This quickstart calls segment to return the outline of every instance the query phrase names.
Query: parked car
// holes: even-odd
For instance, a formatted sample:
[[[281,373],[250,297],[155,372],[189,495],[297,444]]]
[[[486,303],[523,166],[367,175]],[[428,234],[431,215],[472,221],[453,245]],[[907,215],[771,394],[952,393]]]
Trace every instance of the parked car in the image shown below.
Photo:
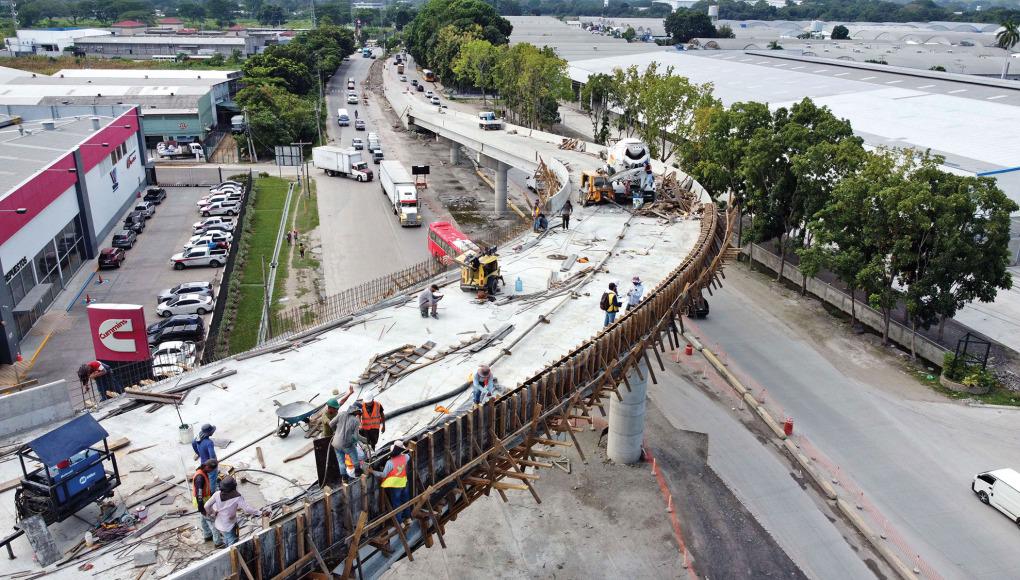
[[[173,315],[184,314],[194,314],[203,315],[213,310],[213,299],[209,296],[197,294],[183,294],[177,296],[170,300],[159,305],[156,310],[158,315],[165,318]]]
[[[226,181],[217,185],[209,187],[209,191],[212,193],[224,192],[229,191],[235,191],[239,192],[244,190],[244,185],[238,182],[234,181]]]
[[[146,219],[150,219],[153,217],[155,210],[155,204],[144,200],[139,202],[134,206],[134,211],[141,213]]]
[[[123,224],[125,229],[129,229],[137,233],[141,233],[144,229],[146,224],[146,218],[139,212],[135,212],[133,211],[125,217]]]
[[[422,92],[426,89],[424,89],[424,85],[420,84],[419,83],[416,87],[417,92]]]
[[[356,119],[354,126],[356,131],[363,131],[366,129],[366,125],[364,120],[358,119],[357,121]]]
[[[166,192],[164,188],[156,187],[151,187],[146,190],[143,200],[159,205],[166,199]]]
[[[223,215],[234,216],[239,213],[240,204],[236,201],[222,201],[224,202],[215,203],[205,207],[200,210],[203,217],[207,217],[217,215]]]
[[[170,340],[185,340],[193,342],[202,342],[205,337],[205,322],[198,314],[188,314],[184,315],[174,315],[147,326],[148,344],[153,345]]]
[[[193,231],[198,232],[203,229],[207,229],[212,226],[217,225],[228,231],[233,229],[235,223],[233,219],[219,216],[209,217],[194,223],[193,226]]]
[[[351,142],[352,147],[356,150],[364,150],[364,143],[363,139],[359,138],[354,138]]]
[[[196,204],[199,208],[210,205],[214,203],[225,201],[240,201],[241,197],[241,194],[226,193],[224,194],[220,194],[210,195],[202,198],[197,201]]]
[[[211,244],[215,245],[220,243],[229,244],[232,242],[232,234],[228,232],[216,231],[205,233],[193,236],[183,248],[185,250],[195,247],[208,246]]]
[[[433,96],[428,99],[431,104],[434,105],[440,105],[440,100],[437,96]]]
[[[98,265],[99,269],[119,268],[126,258],[126,252],[121,248],[110,247],[102,250],[98,258]]]
[[[358,104],[359,100],[357,94],[353,92],[349,92],[347,96],[347,103],[350,104]]]
[[[189,341],[174,341],[160,342],[152,352],[152,360],[153,376],[158,380],[179,375],[195,366],[197,355],[197,349],[194,343]]]
[[[134,231],[127,229],[129,230],[121,230],[113,235],[111,244],[114,248],[131,249],[135,244],[137,240],[137,235]]]
[[[233,224],[226,223],[224,224],[211,224],[194,231],[193,235],[203,235],[214,232],[229,233],[232,235],[233,229]]]
[[[171,288],[160,291],[157,296],[157,302],[161,303],[171,299],[180,294],[198,294],[207,295],[214,298],[214,291],[211,283],[207,281],[198,281],[194,282],[187,282],[179,284]]]
[[[227,250],[221,248],[195,247],[185,251],[174,255],[170,258],[170,262],[174,269],[181,270],[187,267],[205,266],[216,267],[220,267],[226,262],[227,254]]]
[[[407,78],[406,75],[400,75],[398,79],[402,82],[407,82]]]

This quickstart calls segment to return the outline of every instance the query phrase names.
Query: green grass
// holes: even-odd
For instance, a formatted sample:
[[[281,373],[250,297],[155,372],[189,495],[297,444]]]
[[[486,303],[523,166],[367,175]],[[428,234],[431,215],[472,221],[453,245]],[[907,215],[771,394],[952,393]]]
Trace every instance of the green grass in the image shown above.
[[[932,372],[923,371],[914,369],[913,374],[918,381],[948,398],[956,400],[972,400],[985,404],[1011,406],[1020,406],[1020,394],[1000,386],[993,389],[988,393],[983,395],[976,395],[957,392],[946,388],[939,382],[938,371]]]
[[[319,226],[319,217],[317,207],[316,183],[312,181],[311,186],[312,194],[308,196],[301,195],[300,200],[295,199],[297,207],[294,214],[294,227],[303,236]],[[296,249],[292,257],[292,266],[296,269],[319,269],[320,261],[315,258],[310,248],[306,248],[306,257],[302,259]],[[307,247],[307,238],[305,238]]]
[[[263,177],[256,180],[254,205],[248,209],[250,217],[249,224],[244,230],[238,243],[242,244],[241,249],[246,258],[241,271],[235,274],[240,281],[238,306],[234,324],[229,337],[229,353],[241,352],[254,348],[257,344],[259,325],[264,306],[263,258],[265,259],[267,275],[289,186],[288,180],[275,177]],[[277,280],[272,299],[274,306],[285,293],[287,274],[287,261],[282,259],[277,271]]]

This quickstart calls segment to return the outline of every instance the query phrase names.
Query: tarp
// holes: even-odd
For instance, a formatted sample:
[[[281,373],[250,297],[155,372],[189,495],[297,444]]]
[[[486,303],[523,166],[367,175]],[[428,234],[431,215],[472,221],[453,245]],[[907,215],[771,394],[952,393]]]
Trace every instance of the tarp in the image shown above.
[[[98,442],[109,436],[108,432],[95,420],[91,414],[86,413],[43,435],[27,444],[46,466],[53,466]]]

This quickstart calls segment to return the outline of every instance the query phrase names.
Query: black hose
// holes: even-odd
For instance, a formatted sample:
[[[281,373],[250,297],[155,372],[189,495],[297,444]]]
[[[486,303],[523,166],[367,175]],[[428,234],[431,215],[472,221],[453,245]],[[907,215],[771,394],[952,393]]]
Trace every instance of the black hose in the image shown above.
[[[422,408],[432,404],[440,402],[458,395],[472,386],[472,383],[469,381],[451,391],[429,398],[395,410],[386,414],[386,419],[390,420],[399,416]]]

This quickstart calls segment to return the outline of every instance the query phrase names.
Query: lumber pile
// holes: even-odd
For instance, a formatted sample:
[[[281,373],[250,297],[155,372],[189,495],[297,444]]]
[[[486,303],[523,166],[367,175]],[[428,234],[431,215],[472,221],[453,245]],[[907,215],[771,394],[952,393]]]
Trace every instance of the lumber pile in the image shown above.
[[[434,348],[436,343],[429,341],[420,346],[416,347],[411,343],[374,356],[370,361],[368,366],[359,377],[356,382],[363,386],[384,378],[399,375]]]
[[[562,150],[570,150],[582,152],[586,151],[586,145],[584,141],[578,139],[572,138],[563,138],[558,148]]]

